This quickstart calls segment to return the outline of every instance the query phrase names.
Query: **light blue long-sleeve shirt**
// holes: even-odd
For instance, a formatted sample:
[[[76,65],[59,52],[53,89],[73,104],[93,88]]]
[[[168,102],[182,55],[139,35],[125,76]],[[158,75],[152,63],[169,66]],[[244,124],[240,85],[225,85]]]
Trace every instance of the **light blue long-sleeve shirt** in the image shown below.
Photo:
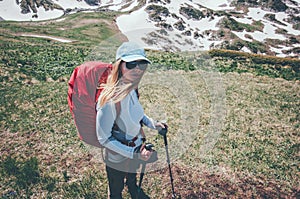
[[[125,158],[133,158],[134,151],[135,147],[130,147],[123,144],[117,140],[112,137],[112,129],[114,125],[115,121],[121,131],[125,133],[126,139],[130,140],[136,136],[139,138],[142,138],[140,131],[141,126],[140,123],[141,119],[145,125],[150,128],[155,129],[155,124],[154,120],[145,115],[142,106],[139,101],[136,92],[133,90],[120,102],[121,108],[119,117],[117,119],[117,113],[115,105],[112,101],[107,102],[104,106],[100,107],[97,103],[97,111],[96,126],[97,136],[100,144],[109,149],[119,154]],[[142,140],[138,138],[135,142],[136,146],[142,145]]]

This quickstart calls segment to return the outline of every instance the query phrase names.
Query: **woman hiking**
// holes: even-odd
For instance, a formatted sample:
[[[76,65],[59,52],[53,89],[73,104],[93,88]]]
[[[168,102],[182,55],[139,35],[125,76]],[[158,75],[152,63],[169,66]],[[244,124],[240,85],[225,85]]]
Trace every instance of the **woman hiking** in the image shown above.
[[[143,108],[138,99],[139,95],[137,90],[139,83],[147,68],[148,64],[152,63],[146,57],[144,49],[135,43],[131,42],[124,42],[118,49],[116,53],[116,61],[113,66],[111,73],[108,77],[106,84],[102,85],[103,90],[98,98],[97,109],[96,127],[98,140],[105,148],[105,156],[106,170],[109,186],[108,198],[113,199],[122,199],[122,193],[125,183],[125,181],[132,199],[146,199],[150,198],[137,186],[136,172],[140,165],[141,161],[151,161],[153,151],[145,149],[145,136],[142,127],[144,125],[154,130],[159,127],[164,128],[164,124],[154,120],[145,115]]]

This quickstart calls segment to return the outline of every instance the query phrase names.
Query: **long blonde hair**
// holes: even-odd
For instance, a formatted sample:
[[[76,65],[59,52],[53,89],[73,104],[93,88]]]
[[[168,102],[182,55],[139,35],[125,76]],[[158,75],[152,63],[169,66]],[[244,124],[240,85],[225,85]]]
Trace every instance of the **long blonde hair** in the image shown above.
[[[120,101],[126,97],[131,91],[133,89],[133,85],[131,84],[122,84],[120,80],[122,76],[121,66],[122,64],[122,60],[117,60],[113,65],[112,70],[105,84],[100,85],[100,89],[103,89],[98,99],[98,102],[100,106],[101,107],[111,100],[115,103],[119,102]]]

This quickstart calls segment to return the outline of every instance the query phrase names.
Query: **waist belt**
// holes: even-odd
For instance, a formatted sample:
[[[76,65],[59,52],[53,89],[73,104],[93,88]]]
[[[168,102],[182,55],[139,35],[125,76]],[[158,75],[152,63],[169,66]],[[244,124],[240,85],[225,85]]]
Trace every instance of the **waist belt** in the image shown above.
[[[127,146],[134,147],[136,146],[135,141],[139,138],[136,136],[130,140],[119,140],[121,143]]]
[[[113,127],[112,136],[117,140],[123,144],[127,146],[134,147],[136,146],[135,142],[138,138],[138,136],[133,137],[135,138],[129,139],[131,140],[126,139],[125,133],[115,124]]]

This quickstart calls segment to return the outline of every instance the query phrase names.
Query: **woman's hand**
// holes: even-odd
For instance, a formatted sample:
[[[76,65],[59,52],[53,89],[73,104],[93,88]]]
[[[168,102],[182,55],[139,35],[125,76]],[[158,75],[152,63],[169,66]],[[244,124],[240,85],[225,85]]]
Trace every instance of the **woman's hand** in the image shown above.
[[[152,151],[151,150],[147,150],[145,147],[145,144],[144,144],[141,146],[139,159],[140,159],[144,161],[148,161],[150,158],[152,154]]]
[[[168,127],[166,123],[162,122],[157,122],[155,125],[156,129],[159,130],[165,128],[167,128]]]

